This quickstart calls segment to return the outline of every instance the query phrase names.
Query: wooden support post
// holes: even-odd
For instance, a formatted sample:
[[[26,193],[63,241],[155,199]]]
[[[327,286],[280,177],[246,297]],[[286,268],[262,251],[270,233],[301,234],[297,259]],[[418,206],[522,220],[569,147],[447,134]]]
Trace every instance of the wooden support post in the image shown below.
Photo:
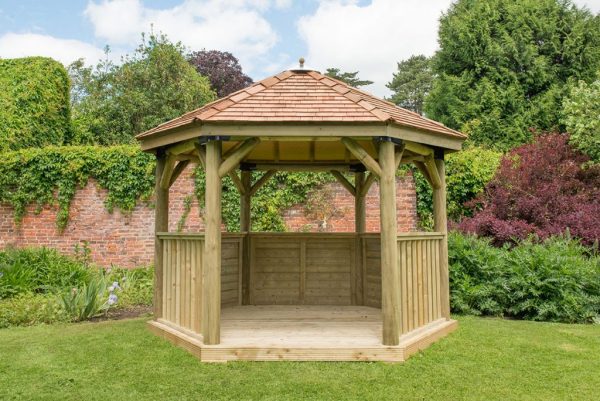
[[[434,224],[434,230],[444,234],[440,248],[440,297],[442,312],[442,316],[448,319],[450,318],[449,287],[448,257],[447,222],[446,197],[446,188],[445,169],[444,156],[442,152],[436,152],[435,164],[440,181],[440,188],[433,188],[433,202]]]
[[[397,230],[395,174],[395,147],[393,142],[386,140],[382,140],[379,149],[379,162],[381,167],[380,186],[380,210],[381,244],[382,296],[383,345],[398,345],[401,330],[400,277],[397,254]]]
[[[163,317],[163,244],[156,234],[159,232],[164,232],[168,231],[168,217],[169,195],[169,190],[164,188],[160,184],[166,162],[166,156],[163,151],[159,151],[156,158],[155,193],[156,199],[155,212],[155,245],[154,264],[155,268],[154,277],[154,292],[153,301],[154,321]]]
[[[354,271],[352,289],[352,304],[357,305],[364,305],[363,294],[363,264],[362,243],[363,239],[361,234],[365,233],[366,229],[366,215],[365,194],[363,194],[363,187],[365,183],[365,174],[362,170],[354,173],[355,201],[355,231],[356,235],[355,242],[355,256]]]
[[[202,330],[203,340],[206,345],[220,344],[221,281],[221,178],[219,174],[219,168],[221,164],[221,156],[222,142],[217,140],[210,140],[206,145],[206,179],[205,202],[205,248],[203,257],[202,282],[203,286],[202,297]]]
[[[251,171],[242,170],[241,175],[241,182],[245,190],[240,199],[240,231],[245,234],[243,239],[242,246],[242,304],[245,305],[249,304],[249,293],[250,271],[250,239],[249,234],[251,230],[251,193]]]

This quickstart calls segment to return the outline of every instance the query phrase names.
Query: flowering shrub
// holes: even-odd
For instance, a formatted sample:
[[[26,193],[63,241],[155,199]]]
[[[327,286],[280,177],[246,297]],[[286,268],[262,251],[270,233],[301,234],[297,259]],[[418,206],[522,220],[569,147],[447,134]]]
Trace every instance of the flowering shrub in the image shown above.
[[[458,226],[461,231],[491,237],[496,245],[522,240],[533,234],[542,239],[568,231],[587,245],[593,245],[600,237],[600,166],[588,164],[589,158],[568,146],[569,135],[555,134],[545,134],[537,137],[534,143],[517,147],[503,157],[495,177],[487,186],[484,194],[471,203],[472,208],[482,208],[471,218],[463,219]]]

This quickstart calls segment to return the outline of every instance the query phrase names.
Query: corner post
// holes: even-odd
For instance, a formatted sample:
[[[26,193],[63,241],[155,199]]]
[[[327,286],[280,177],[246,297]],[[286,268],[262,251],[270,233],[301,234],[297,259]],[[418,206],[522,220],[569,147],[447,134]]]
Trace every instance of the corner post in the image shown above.
[[[362,234],[366,232],[366,220],[365,197],[363,191],[365,180],[365,174],[364,169],[357,169],[354,174],[355,199],[355,255],[354,272],[352,282],[352,305],[364,305],[364,299],[363,276],[364,269],[363,262],[363,238]]]
[[[401,320],[400,315],[401,308],[400,301],[400,276],[398,260],[396,201],[395,174],[396,170],[395,157],[395,144],[388,138],[381,138],[379,149],[379,162],[382,173],[380,177],[380,217],[381,239],[382,312],[383,328],[382,339],[383,345],[399,345],[400,325]]]
[[[169,196],[169,189],[163,189],[161,185],[161,180],[166,163],[166,156],[164,150],[159,149],[156,154],[155,189],[155,242],[154,265],[155,269],[154,276],[153,310],[154,314],[154,321],[163,317],[163,241],[158,238],[157,233],[168,231],[168,218]]]
[[[245,190],[240,199],[240,230],[244,235],[242,243],[242,295],[241,304],[245,305],[249,304],[250,260],[250,237],[249,237],[251,229],[251,214],[250,210],[251,206],[251,178],[252,174],[250,170],[243,169],[241,172],[241,181]]]
[[[447,223],[446,194],[446,186],[445,169],[444,154],[442,150],[435,150],[434,155],[435,164],[440,180],[440,187],[433,189],[434,230],[443,234],[443,238],[440,248],[440,295],[442,318],[450,319],[449,289],[448,252]]]
[[[354,178],[356,195],[355,198],[355,232],[362,235],[366,230],[366,218],[365,199],[365,195],[362,194],[365,177],[364,171],[356,171],[355,174],[355,180]]]
[[[220,343],[221,286],[221,179],[219,175],[219,169],[221,162],[222,143],[219,138],[211,138],[206,144],[206,180],[205,203],[205,247],[203,259],[202,280],[203,287],[202,318],[202,332],[204,343],[210,345]]]

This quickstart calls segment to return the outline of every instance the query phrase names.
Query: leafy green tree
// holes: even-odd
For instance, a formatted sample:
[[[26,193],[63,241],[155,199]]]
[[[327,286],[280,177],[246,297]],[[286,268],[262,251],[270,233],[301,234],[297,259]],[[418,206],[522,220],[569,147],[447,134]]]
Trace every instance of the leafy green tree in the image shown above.
[[[172,43],[163,35],[157,36],[152,34],[146,39],[143,35],[142,42],[132,55],[126,55],[118,66],[108,61],[103,61],[93,68],[84,66],[80,61],[71,65],[69,69],[73,85],[72,94],[74,125],[76,129],[76,143],[94,143],[104,145],[131,142],[133,137],[137,134],[213,100],[215,96],[208,79],[198,74],[192,65],[186,61],[184,47],[179,43]]]
[[[29,57],[16,59],[0,59],[0,151],[20,149],[30,147],[40,147],[48,145],[61,145],[69,138],[71,130],[69,99],[69,82],[66,70],[62,64],[50,58],[38,57]]]
[[[575,86],[571,90],[568,97],[564,102],[563,107],[564,122],[570,135],[570,143],[575,147],[587,155],[596,163],[600,163],[600,73],[597,78],[591,85],[582,80]]]
[[[422,115],[425,99],[432,87],[435,75],[432,69],[432,59],[423,55],[416,55],[402,61],[397,64],[398,71],[393,74],[393,80],[386,85],[393,93],[392,97],[389,100],[399,106],[416,112]]]
[[[356,88],[363,86],[367,86],[373,84],[373,81],[367,80],[362,80],[357,76],[359,72],[358,71],[354,72],[341,72],[339,68],[327,68],[325,75],[339,80],[344,82],[349,85]]]
[[[434,70],[439,75],[426,102],[425,109],[428,116],[469,134],[471,142],[504,150],[531,140],[532,128],[543,131],[561,129],[560,114],[565,87],[571,79],[591,81],[600,66],[600,17],[573,5],[571,0],[458,0],[441,18],[439,33],[440,48],[435,57]]]

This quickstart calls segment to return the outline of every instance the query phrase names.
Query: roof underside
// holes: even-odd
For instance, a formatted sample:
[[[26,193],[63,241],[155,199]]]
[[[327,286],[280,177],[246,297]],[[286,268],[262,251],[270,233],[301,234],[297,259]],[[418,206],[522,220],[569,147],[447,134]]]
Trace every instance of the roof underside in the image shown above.
[[[283,72],[163,124],[137,136],[145,150],[195,137],[210,135],[235,136],[254,136],[265,135],[265,127],[287,127],[276,131],[268,131],[270,136],[291,139],[301,136],[318,138],[335,136],[329,127],[337,126],[341,136],[356,136],[357,128],[367,136],[373,131],[373,136],[395,136],[401,139],[415,140],[410,136],[411,132],[426,134],[429,144],[456,149],[456,146],[444,146],[445,143],[455,143],[459,146],[466,136],[441,124],[404,109],[314,71],[299,70]],[[377,135],[374,131],[362,130],[359,127],[378,127]],[[353,127],[343,135],[343,127]],[[295,128],[302,128],[303,136]],[[179,132],[188,131],[183,137]],[[401,133],[408,134],[406,139]]]

